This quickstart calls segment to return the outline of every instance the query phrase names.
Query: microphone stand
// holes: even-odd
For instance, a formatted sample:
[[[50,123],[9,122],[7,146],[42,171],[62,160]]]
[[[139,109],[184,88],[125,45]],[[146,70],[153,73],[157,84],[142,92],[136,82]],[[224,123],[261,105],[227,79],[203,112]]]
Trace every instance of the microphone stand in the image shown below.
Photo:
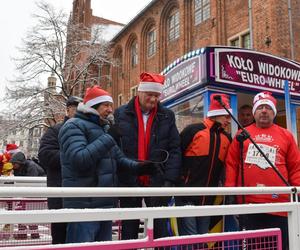
[[[244,142],[248,139],[252,142],[255,147],[269,164],[276,173],[285,184],[286,186],[290,186],[289,182],[285,179],[282,175],[269,159],[257,144],[251,137],[249,133],[240,123],[234,116],[227,108],[223,102],[221,98],[221,96],[215,96],[214,99],[219,102],[219,103],[226,111],[242,131],[241,132],[237,137],[240,147],[240,154],[241,174],[241,186],[244,187],[245,185],[244,163],[243,154],[244,146]],[[240,225],[243,231],[246,230],[245,223],[245,217],[244,215],[240,215]],[[242,245],[243,243],[243,249],[245,249],[246,245],[246,240],[244,239]],[[245,195],[242,195],[242,203],[245,204]]]
[[[237,140],[240,142],[243,142],[248,139],[252,142],[255,147],[268,163],[276,173],[280,179],[284,182],[286,186],[291,186],[289,183],[282,175],[279,171],[269,159],[262,150],[257,144],[251,137],[249,133],[239,122],[227,108],[221,99],[221,96],[215,96],[215,98],[231,117],[242,131],[238,136]]]

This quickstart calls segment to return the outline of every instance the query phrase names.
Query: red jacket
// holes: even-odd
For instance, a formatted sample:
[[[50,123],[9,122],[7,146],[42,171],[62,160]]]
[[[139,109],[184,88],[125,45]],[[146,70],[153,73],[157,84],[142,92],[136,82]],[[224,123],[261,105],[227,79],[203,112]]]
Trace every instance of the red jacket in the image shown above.
[[[258,128],[254,123],[246,128],[247,129],[254,141],[264,147],[266,151],[269,155],[271,160],[282,175],[293,186],[300,186],[300,155],[299,150],[291,133],[287,130],[275,124],[268,128]],[[244,142],[243,158],[244,162],[245,187],[266,186],[285,186],[285,184],[271,167],[267,164],[253,147],[249,139]],[[239,143],[236,138],[235,138],[229,148],[225,162],[226,168],[226,173],[225,186],[230,187],[241,186],[241,177]],[[274,194],[270,195],[246,195],[246,203],[284,202],[289,201],[289,195]]]

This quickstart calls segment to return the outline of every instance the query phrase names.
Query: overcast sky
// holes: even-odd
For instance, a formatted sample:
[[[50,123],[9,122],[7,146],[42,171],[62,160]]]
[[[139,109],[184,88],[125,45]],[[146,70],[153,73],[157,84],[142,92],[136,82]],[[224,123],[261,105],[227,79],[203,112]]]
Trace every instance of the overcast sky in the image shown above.
[[[32,25],[32,20],[31,15],[36,11],[35,0],[10,0],[1,2],[2,4],[0,19],[1,40],[0,41],[0,99],[5,101],[4,88],[8,79],[12,79],[14,72],[14,64],[11,59],[11,57],[17,56],[17,52],[16,47],[20,46],[22,37],[25,37],[25,33]],[[92,7],[94,16],[98,16],[126,24],[152,0],[91,0]],[[69,12],[71,11],[73,0],[46,0],[54,6],[58,8],[62,8]],[[0,110],[2,105],[0,101]]]

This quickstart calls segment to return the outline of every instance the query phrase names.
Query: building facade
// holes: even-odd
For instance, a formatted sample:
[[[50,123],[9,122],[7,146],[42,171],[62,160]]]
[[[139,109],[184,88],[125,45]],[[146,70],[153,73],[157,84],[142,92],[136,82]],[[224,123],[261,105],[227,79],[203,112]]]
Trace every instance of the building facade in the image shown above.
[[[117,106],[125,103],[135,94],[139,80],[139,74],[144,71],[160,72],[171,62],[188,52],[199,48],[211,45],[224,45],[248,48],[282,57],[300,61],[300,0],[234,0],[153,0],[118,33],[112,40],[112,46],[111,57],[118,62],[117,66],[111,67],[110,72],[113,84],[105,84],[106,89],[111,92]]]

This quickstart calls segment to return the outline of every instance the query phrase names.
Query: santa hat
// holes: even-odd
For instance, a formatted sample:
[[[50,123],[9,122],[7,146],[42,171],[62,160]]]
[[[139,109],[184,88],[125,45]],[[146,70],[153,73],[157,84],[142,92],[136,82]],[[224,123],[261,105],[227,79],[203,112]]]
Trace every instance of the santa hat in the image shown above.
[[[209,110],[207,114],[207,117],[210,117],[224,115],[229,115],[225,109],[221,105],[218,100],[215,99],[217,95],[218,96],[219,96],[227,109],[231,112],[232,112],[232,109],[230,108],[229,99],[228,95],[224,94],[212,94],[210,97],[210,103]]]
[[[20,151],[19,147],[15,144],[7,144],[6,147],[6,152],[12,154],[19,152],[20,152]]]
[[[109,102],[113,103],[113,99],[112,98],[108,92],[102,89],[98,86],[94,86],[90,88],[87,88],[84,98],[83,102],[87,107],[91,107],[97,104],[99,104],[105,102]]]
[[[253,108],[252,110],[253,116],[258,106],[263,105],[267,105],[271,107],[276,117],[277,111],[276,106],[277,102],[275,98],[272,95],[272,93],[265,91],[266,92],[261,92],[256,95],[253,100]]]
[[[163,86],[165,79],[165,78],[163,75],[144,72],[140,74],[140,83],[138,87],[138,91],[147,92],[153,92],[162,93]]]

